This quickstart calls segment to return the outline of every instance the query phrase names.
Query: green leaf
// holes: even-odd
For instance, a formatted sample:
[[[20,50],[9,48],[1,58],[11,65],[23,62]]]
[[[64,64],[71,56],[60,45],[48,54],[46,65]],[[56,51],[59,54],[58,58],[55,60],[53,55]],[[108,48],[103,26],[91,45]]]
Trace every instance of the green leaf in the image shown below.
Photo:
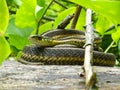
[[[117,27],[117,31],[113,33],[112,34],[112,38],[117,44],[120,37],[120,27]]]
[[[113,25],[114,24],[110,22],[107,18],[100,15],[99,14],[98,19],[95,26],[97,32],[98,32],[102,35],[104,35],[106,31],[109,27]],[[111,31],[111,33],[112,33],[112,32]]]
[[[83,27],[85,24],[85,17],[86,13],[84,9],[82,9],[80,15],[78,19],[78,21],[76,25],[76,28],[74,29],[80,30],[84,30],[84,27]]]
[[[2,63],[4,59],[5,59],[9,56],[10,52],[10,48],[8,43],[4,37],[4,34],[6,30],[8,24],[9,14],[8,9],[6,3],[6,1],[4,0],[0,0],[0,65]]]
[[[25,45],[29,44],[28,38],[33,30],[32,28],[27,28],[21,29],[17,27],[16,27],[15,23],[15,19],[14,18],[10,19],[10,20],[7,30],[5,34],[8,38],[8,40],[10,44],[11,45],[18,49],[18,50],[22,50]]]
[[[42,17],[44,10],[45,12],[46,7],[45,0],[37,0],[36,13],[37,20],[38,20]]]
[[[9,44],[8,43],[2,35],[0,33],[0,64],[2,64],[3,60],[5,60],[9,55],[11,51],[10,50]]]
[[[119,10],[120,6],[120,1],[118,0],[69,0],[83,6],[91,9],[95,11],[96,12],[97,12],[102,15],[106,17],[110,20],[115,24],[116,24],[120,22],[120,14]]]
[[[4,34],[6,30],[8,24],[9,14],[8,9],[6,4],[6,0],[0,0],[0,33]]]
[[[40,26],[39,31],[40,33],[38,34],[40,34],[51,29],[53,29],[52,25],[53,27],[53,22],[52,21],[47,23],[46,23]]]
[[[9,36],[9,34],[13,34],[23,37],[28,37],[34,29],[30,28],[25,28],[23,29],[16,27],[15,22],[15,18],[11,18],[13,19],[10,19],[8,27],[5,34],[7,35],[5,36]]]
[[[18,50],[22,50],[25,45],[30,44],[30,43],[27,37],[22,37],[17,35],[11,34],[10,33],[8,41],[10,42],[10,45],[15,46]]]
[[[75,12],[76,8],[74,7],[70,7],[72,8],[67,9],[60,13],[56,19],[55,20],[54,24],[54,28],[58,28],[57,27],[61,22],[62,21],[66,18],[64,17],[68,17],[66,16],[71,15]]]
[[[36,0],[22,0],[22,5],[21,6],[18,10],[16,14],[16,25],[21,28],[29,27],[36,28],[37,26],[37,21],[35,15],[36,3],[37,5]]]

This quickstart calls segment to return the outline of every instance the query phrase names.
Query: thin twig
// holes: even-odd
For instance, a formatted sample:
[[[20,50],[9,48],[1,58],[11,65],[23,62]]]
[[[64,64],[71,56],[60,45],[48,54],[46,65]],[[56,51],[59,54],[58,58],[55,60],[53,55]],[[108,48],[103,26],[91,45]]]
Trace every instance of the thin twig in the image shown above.
[[[41,21],[48,9],[52,4],[54,1],[55,0],[51,0],[51,1],[47,7],[46,8],[38,22],[37,29],[36,30],[36,34],[40,33],[39,32],[39,27],[41,23]]]
[[[67,9],[67,7],[58,1],[56,0],[54,2],[66,9]]]
[[[79,16],[82,8],[79,4],[76,9],[76,11],[71,25],[71,29],[75,29]]]
[[[44,16],[43,19],[50,21],[55,21],[55,19],[47,16]]]
[[[86,34],[85,32],[86,37],[85,52],[85,54],[84,67],[86,78],[86,90],[91,90],[91,87],[92,89],[96,81],[96,75],[93,71],[92,65],[93,61],[93,45],[94,37],[94,33],[92,25],[92,20],[91,22],[92,18],[91,20],[92,16],[92,11],[89,9],[87,9],[86,16]]]
[[[71,20],[74,16],[74,14],[72,15],[68,15],[57,27],[57,29],[63,29],[69,24]]]
[[[104,32],[107,32],[111,30],[116,28],[115,27],[115,26],[114,25],[112,26],[108,29]],[[120,24],[116,25],[119,26],[120,26]]]

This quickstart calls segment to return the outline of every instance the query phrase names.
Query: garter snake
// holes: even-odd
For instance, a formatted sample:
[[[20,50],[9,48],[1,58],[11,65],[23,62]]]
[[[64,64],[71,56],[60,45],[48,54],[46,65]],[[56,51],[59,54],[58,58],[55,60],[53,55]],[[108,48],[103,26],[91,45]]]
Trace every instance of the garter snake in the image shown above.
[[[84,60],[84,49],[82,48],[85,43],[85,33],[81,31],[77,30],[71,30],[58,29],[54,30],[51,30],[44,33],[40,35],[34,35],[30,36],[30,40],[34,45],[27,46],[23,49],[21,59],[20,57],[19,61],[25,64],[47,64],[68,65],[79,65],[83,64]],[[105,53],[97,51],[93,51],[93,61],[94,65],[107,66],[114,66],[115,62],[115,56],[113,54],[109,53]],[[101,42],[102,42],[100,38],[96,37],[95,36],[94,45],[95,48],[99,47]],[[63,45],[66,44],[68,45]]]

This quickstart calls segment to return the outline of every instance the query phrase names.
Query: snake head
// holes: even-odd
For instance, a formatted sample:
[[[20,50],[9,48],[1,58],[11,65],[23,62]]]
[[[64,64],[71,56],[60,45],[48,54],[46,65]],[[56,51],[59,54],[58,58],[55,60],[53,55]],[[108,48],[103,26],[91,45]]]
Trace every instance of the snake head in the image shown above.
[[[43,37],[39,35],[32,35],[29,37],[29,41],[34,44],[39,45],[41,42],[42,44],[42,41]]]
[[[52,42],[51,44],[52,40],[48,37],[47,37],[39,35],[31,35],[29,38],[29,40],[30,42],[39,46],[44,46],[42,47],[47,46],[51,46]]]

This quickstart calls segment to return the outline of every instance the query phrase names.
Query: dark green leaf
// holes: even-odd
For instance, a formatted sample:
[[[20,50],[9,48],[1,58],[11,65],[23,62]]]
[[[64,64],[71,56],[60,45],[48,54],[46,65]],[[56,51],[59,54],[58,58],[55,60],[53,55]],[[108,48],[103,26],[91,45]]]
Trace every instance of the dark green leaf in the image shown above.
[[[8,36],[10,35],[8,34],[13,34],[23,37],[28,37],[31,33],[33,30],[32,28],[25,28],[23,29],[16,27],[15,23],[15,19],[13,17],[11,20],[10,18],[9,24],[7,30],[5,34]]]
[[[10,34],[9,37],[8,42],[9,40],[10,45],[15,46],[18,50],[22,50],[25,45],[30,44],[29,39],[28,41],[28,37],[22,37],[14,34]]]

